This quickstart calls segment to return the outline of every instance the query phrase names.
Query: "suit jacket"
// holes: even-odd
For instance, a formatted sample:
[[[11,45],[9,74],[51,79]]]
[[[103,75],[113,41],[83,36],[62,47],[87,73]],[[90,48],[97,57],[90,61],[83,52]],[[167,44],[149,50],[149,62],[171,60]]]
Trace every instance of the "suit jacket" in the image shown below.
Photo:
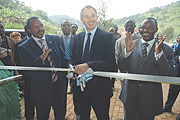
[[[122,53],[126,46],[125,41],[125,36],[122,37],[116,41],[115,46],[115,54],[116,62],[117,62],[119,58],[121,53]],[[132,40],[140,39],[141,37],[142,36],[136,33],[134,33],[134,37],[133,35]]]
[[[166,76],[172,76],[173,72],[173,52],[171,48],[167,45],[163,43],[162,47],[163,51],[163,53],[160,59],[156,61],[154,56],[155,48],[155,42],[151,49],[143,66],[141,65],[142,53],[142,43],[141,38],[136,44],[131,54],[131,55],[126,58],[124,56],[124,50],[120,57],[118,63],[118,67],[121,71],[130,73],[139,74],[153,75]],[[141,95],[140,98],[140,102],[142,109],[144,115],[149,116],[155,115],[159,114],[163,112],[163,105],[162,88],[161,83],[145,82],[129,80],[125,80],[123,86],[120,96],[120,98],[126,108],[130,108],[135,98],[137,91],[139,91]]]
[[[116,64],[115,65],[115,60],[114,45],[113,38],[112,34],[109,33],[98,28],[97,28],[91,45],[89,61],[89,62],[86,63],[90,66],[88,67],[91,68],[95,71],[113,71]],[[97,98],[97,103],[104,99],[108,98],[112,96],[112,84],[109,78],[93,76],[93,79],[89,81],[86,85],[85,91],[82,93],[85,95],[87,95],[91,97]],[[85,31],[74,36],[72,55],[72,62],[74,65],[81,64],[82,62],[83,45],[84,43]]]
[[[176,63],[175,69],[174,76],[180,76],[180,70],[179,72],[180,68],[179,65],[180,67],[180,63],[178,59],[180,55],[180,44],[179,44],[175,52],[174,53],[174,60]]]
[[[30,71],[25,73],[31,77],[31,94],[32,100],[38,103],[44,104],[51,103],[52,99],[52,89],[54,82],[53,84],[51,76],[51,71]],[[49,61],[46,59],[45,63],[42,62],[40,58],[41,54],[42,54],[42,50],[34,40],[32,37],[31,38],[27,40],[18,46],[20,54],[21,60],[22,65],[25,66],[44,67],[49,67]],[[63,50],[61,46],[60,45],[60,41],[58,36],[49,35],[45,35],[46,41],[49,49],[53,49],[52,50],[50,53],[51,56],[54,64],[57,68],[67,67],[67,59],[65,59],[65,55]],[[57,72],[58,76],[57,84],[62,96],[63,99],[65,95],[65,73],[63,72]]]
[[[17,66],[21,65],[20,57],[18,49],[18,45],[19,45],[25,41],[26,39],[27,41],[27,37],[25,37],[25,38],[17,42],[14,47],[14,57],[16,65],[19,65]]]

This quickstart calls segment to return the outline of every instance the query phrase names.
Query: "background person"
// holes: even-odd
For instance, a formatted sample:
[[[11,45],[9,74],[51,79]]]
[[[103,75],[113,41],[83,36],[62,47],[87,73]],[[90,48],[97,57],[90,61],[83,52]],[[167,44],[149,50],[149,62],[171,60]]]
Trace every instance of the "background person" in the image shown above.
[[[10,38],[12,38],[15,42],[15,43],[21,40],[21,34],[18,32],[13,32],[11,33],[10,34]]]
[[[115,40],[119,39],[120,37],[121,39],[121,35],[122,34],[118,33],[118,24],[117,26],[116,24],[112,26],[115,28],[115,32],[114,37],[115,35]]]
[[[171,84],[169,86],[169,91],[168,95],[167,100],[165,103],[165,105],[163,109],[163,112],[172,112],[172,108],[180,91],[180,87],[179,85],[175,85]],[[178,35],[177,40],[177,44],[174,44],[174,50],[173,48],[174,54],[174,60],[175,64],[174,62],[175,69],[174,76],[178,77],[180,76],[179,65],[180,62],[179,61],[180,52],[179,45],[180,39],[180,35]],[[177,120],[180,120],[180,114],[179,116]],[[175,45],[179,44],[178,45],[178,46]]]
[[[156,37],[157,40],[160,41],[161,41],[163,37],[161,33],[158,33]]]
[[[74,23],[72,23],[71,26],[71,33],[74,37],[75,36],[78,29],[78,25]]]

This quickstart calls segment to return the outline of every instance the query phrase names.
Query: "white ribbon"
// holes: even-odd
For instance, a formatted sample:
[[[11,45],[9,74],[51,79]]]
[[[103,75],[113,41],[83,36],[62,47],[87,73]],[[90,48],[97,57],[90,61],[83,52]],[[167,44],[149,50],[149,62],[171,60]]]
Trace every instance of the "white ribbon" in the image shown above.
[[[92,72],[93,71],[89,72],[88,71],[86,72],[97,76],[105,77],[118,78],[134,80],[149,82],[166,83],[171,84],[175,84],[180,85],[180,78],[178,77],[161,76],[151,75],[134,74],[124,73],[107,72],[96,71]],[[0,69],[4,69],[19,70],[33,70],[50,71],[75,71],[70,69],[64,68],[57,68],[41,67],[31,67],[15,66],[0,66]]]

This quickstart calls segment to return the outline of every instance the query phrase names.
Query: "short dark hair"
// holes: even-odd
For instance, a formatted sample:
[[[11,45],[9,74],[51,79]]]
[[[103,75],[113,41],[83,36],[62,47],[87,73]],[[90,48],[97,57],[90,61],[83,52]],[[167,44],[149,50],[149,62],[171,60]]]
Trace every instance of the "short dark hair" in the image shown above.
[[[63,20],[61,24],[61,29],[62,27],[64,22],[69,22],[71,26],[71,22],[67,19],[66,19],[64,20]]]
[[[111,26],[118,29],[118,25],[117,24],[113,24],[115,25]]]
[[[80,13],[80,17],[83,18],[83,13],[84,9],[88,8],[92,8],[95,12],[97,16],[97,10],[93,7],[89,5],[87,5],[83,8],[82,9]]]
[[[129,22],[131,22],[135,25],[136,24],[134,19],[130,19],[126,20],[125,24]]]
[[[71,26],[74,25],[75,25],[78,30],[78,25],[74,23],[72,23]]]
[[[36,18],[36,20],[40,18],[38,17],[32,17],[28,19],[27,22],[27,27],[30,28],[31,22],[30,24],[31,20],[35,20]]]
[[[149,17],[145,19],[148,20],[153,20],[155,23],[155,27],[158,28],[157,20],[155,18]]]

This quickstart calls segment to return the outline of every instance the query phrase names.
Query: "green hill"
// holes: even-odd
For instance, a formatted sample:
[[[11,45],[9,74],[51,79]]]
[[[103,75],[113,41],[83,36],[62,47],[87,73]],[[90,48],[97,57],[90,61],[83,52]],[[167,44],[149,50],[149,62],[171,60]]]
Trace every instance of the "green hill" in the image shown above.
[[[80,21],[70,17],[66,15],[54,15],[52,16],[48,16],[50,20],[51,19],[54,23],[55,22],[59,24],[61,24],[63,20],[67,19],[68,20],[72,23],[78,24],[77,25],[82,27],[83,25]]]
[[[126,17],[119,19],[114,19],[113,21],[114,23],[119,25],[119,29],[124,29],[124,24],[127,19],[134,19],[136,22],[136,27],[137,27],[141,24],[144,19],[148,17],[152,17],[156,19],[158,23],[159,30],[157,31],[165,35],[166,33],[168,36],[167,41],[171,41],[175,39],[180,33],[180,1],[178,1],[176,2],[165,6],[152,8],[148,11],[142,14],[133,15],[128,17]]]

